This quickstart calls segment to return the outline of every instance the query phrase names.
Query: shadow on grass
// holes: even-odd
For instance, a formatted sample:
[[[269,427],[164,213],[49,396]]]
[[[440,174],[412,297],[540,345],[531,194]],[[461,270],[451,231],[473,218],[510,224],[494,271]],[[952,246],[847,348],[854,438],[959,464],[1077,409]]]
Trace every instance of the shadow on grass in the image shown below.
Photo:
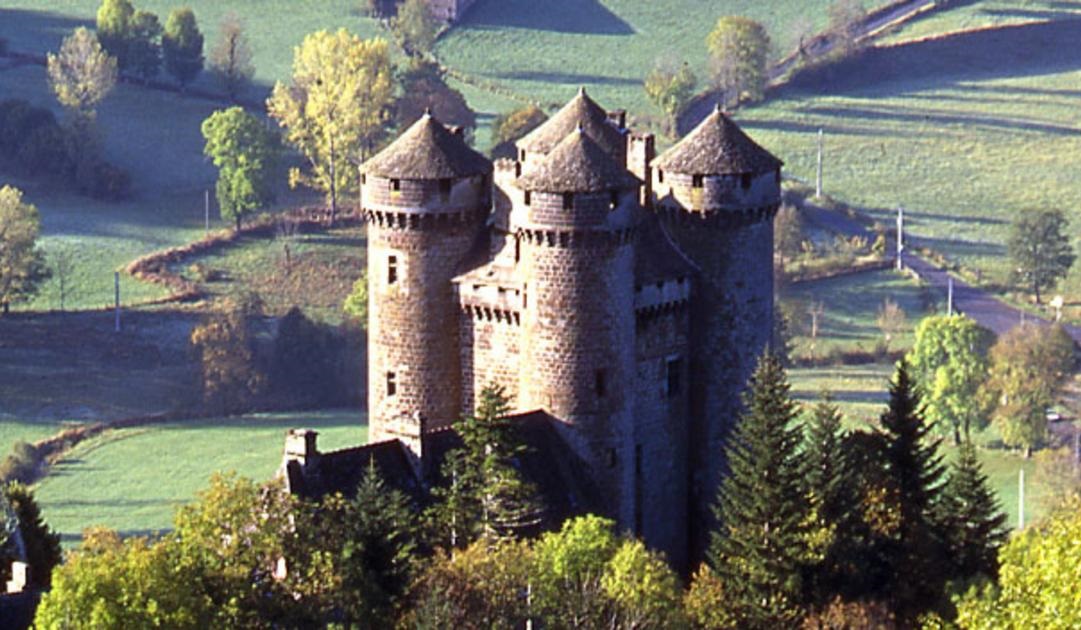
[[[914,239],[921,245],[937,251],[947,251],[951,256],[974,257],[1002,257],[1006,255],[1007,251],[1004,245],[997,243],[980,242],[961,239],[941,238],[919,236]]]
[[[641,84],[640,80],[591,74],[586,74],[550,72],[518,71],[516,72],[502,73],[494,76],[502,79],[530,81],[546,83],[566,84],[575,86],[608,85],[637,86]]]
[[[1052,14],[1063,18],[1055,21],[1023,24],[961,33],[943,38],[869,49],[849,59],[824,67],[806,69],[795,76],[779,94],[787,97],[793,92],[828,94],[850,94],[874,90],[877,95],[898,95],[913,88],[913,84],[940,86],[965,80],[1019,77],[1063,72],[1081,68],[1081,48],[1075,44],[1081,37],[1081,19],[1074,14]]]
[[[462,23],[466,28],[499,29],[509,27],[574,34],[619,35],[631,35],[636,32],[629,24],[597,0],[550,0],[546,2],[538,2],[534,0],[481,0],[467,15]]]
[[[1081,128],[1004,117],[984,115],[974,113],[965,115],[944,113],[939,111],[893,106],[866,107],[862,108],[810,106],[799,109],[803,113],[819,116],[834,117],[846,120],[866,120],[878,123],[884,121],[898,123],[902,126],[914,123],[941,125],[959,124],[964,125],[976,125],[1018,131],[1027,131],[1060,135],[1081,135]]]
[[[79,26],[92,29],[96,26],[93,21],[80,19],[51,12],[0,8],[0,38],[5,38],[14,43],[21,44],[28,42],[42,42],[44,46],[35,47],[35,52],[44,49],[57,49],[62,39]]]

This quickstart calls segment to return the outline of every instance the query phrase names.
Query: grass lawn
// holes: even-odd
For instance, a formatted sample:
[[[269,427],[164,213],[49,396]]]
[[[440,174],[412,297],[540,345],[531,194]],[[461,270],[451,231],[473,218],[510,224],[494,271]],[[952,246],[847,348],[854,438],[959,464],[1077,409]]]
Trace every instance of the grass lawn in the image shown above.
[[[935,309],[935,296],[910,277],[891,270],[880,270],[817,281],[794,284],[781,289],[781,302],[793,318],[794,356],[805,357],[812,355],[811,322],[810,307],[812,303],[822,304],[822,313],[819,317],[818,339],[814,343],[813,354],[820,357],[833,352],[872,352],[883,339],[883,334],[875,322],[885,299],[891,299],[903,309],[907,317],[907,329],[891,341],[890,350],[902,350],[910,348],[914,341],[913,332],[917,322]]]
[[[540,3],[527,0],[479,0],[464,18],[437,46],[436,55],[448,66],[546,105],[563,104],[583,84],[608,108],[625,108],[636,115],[649,112],[660,115],[647,101],[640,82],[659,57],[690,64],[702,84],[710,77],[705,38],[721,15],[743,15],[760,21],[768,27],[776,53],[786,54],[795,47],[799,30],[817,30],[824,26],[830,0],[773,1],[737,0],[669,0],[661,3],[636,0],[560,0]],[[863,3],[871,7],[886,3],[877,0]]]
[[[135,7],[156,13],[163,26],[171,9],[182,6],[192,7],[205,38],[205,50],[209,51],[216,43],[221,20],[227,13],[234,13],[243,20],[252,49],[257,81],[264,91],[277,80],[286,79],[291,71],[293,50],[308,33],[323,29],[346,28],[362,37],[386,36],[377,22],[358,14],[360,3],[356,0],[234,0],[227,2],[208,0],[136,0]],[[9,39],[9,49],[41,53],[57,50],[62,39],[76,27],[83,26],[93,29],[100,0],[6,0],[0,11],[0,37]],[[210,78],[205,75],[199,81],[208,82]]]
[[[893,372],[892,366],[881,364],[860,366],[844,366],[829,368],[804,368],[790,370],[793,396],[807,407],[815,403],[823,389],[828,389],[845,416],[845,427],[850,430],[874,427],[888,400],[888,382]],[[990,446],[979,450],[979,455],[990,485],[995,491],[1012,528],[1018,524],[1018,471],[1023,468],[1026,476],[1026,523],[1032,523],[1047,513],[1048,505],[1046,500],[1049,488],[1041,485],[1035,473],[1036,468],[1034,460],[1026,460],[1018,454],[1000,448],[990,447],[998,438],[992,428],[974,437],[978,444]],[[956,456],[957,449],[944,442],[941,450],[947,462]]]
[[[35,489],[47,522],[61,533],[67,544],[77,543],[84,527],[101,524],[132,535],[170,528],[175,507],[192,499],[197,491],[205,487],[212,472],[230,470],[259,481],[270,478],[280,464],[285,432],[290,428],[305,427],[318,429],[320,450],[333,450],[367,442],[366,420],[361,410],[345,410],[260,414],[234,418],[181,422],[114,431],[79,445],[54,467]]]
[[[1081,130],[1076,113],[1081,102],[1081,50],[1074,44],[1081,35],[1081,2],[1032,1],[1008,10],[1013,20],[1001,29],[961,33],[942,40],[904,43],[872,50],[827,72],[798,77],[766,104],[740,112],[739,120],[759,142],[784,159],[788,173],[809,179],[814,175],[817,130],[825,130],[825,188],[831,195],[867,208],[885,225],[892,225],[896,206],[905,206],[909,233],[918,243],[945,253],[954,261],[982,270],[985,281],[1001,282],[1009,268],[1004,245],[1011,220],[1020,212],[1038,208],[1063,208],[1072,219],[1076,247],[1081,248],[1081,189],[1075,176],[1081,169]],[[1007,15],[1006,2],[967,3],[936,18],[943,28],[955,26],[946,19],[955,10],[969,15]],[[1081,265],[1077,265],[1058,291],[1077,304],[1067,315],[1081,318]]]

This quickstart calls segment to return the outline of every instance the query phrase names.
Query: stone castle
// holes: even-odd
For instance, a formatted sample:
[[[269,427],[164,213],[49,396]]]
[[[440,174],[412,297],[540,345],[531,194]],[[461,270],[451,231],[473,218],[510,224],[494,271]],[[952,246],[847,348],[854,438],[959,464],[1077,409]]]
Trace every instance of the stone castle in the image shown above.
[[[369,226],[369,446],[319,454],[313,432],[292,432],[286,445],[286,477],[293,491],[315,493],[352,484],[371,457],[400,484],[422,486],[454,437],[449,424],[472,409],[482,387],[501,384],[520,418],[531,453],[522,464],[524,473],[539,483],[549,506],[562,515],[586,510],[608,515],[682,566],[705,545],[713,500],[722,475],[724,443],[740,407],[740,395],[771,333],[773,312],[773,217],[780,201],[781,161],[759,146],[719,109],[665,153],[655,156],[653,135],[635,133],[625,125],[625,112],[606,112],[582,90],[554,116],[518,142],[516,159],[491,162],[466,144],[460,133],[427,114],[362,167],[361,205]]]

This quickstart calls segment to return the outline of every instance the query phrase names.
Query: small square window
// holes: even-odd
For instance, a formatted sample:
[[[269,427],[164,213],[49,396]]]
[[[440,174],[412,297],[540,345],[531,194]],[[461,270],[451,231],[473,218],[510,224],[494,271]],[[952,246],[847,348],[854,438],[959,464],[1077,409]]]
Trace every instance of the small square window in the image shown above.
[[[397,258],[394,254],[388,257],[387,268],[387,285],[396,284],[398,277],[398,271]]]
[[[666,364],[666,392],[668,397],[671,398],[679,394],[681,389],[681,383],[682,361],[677,358],[668,360]]]
[[[392,397],[396,395],[397,391],[397,382],[396,373],[392,371],[388,371],[386,374],[386,394],[388,397]]]
[[[704,175],[692,175],[692,188],[703,188],[704,184]]]
[[[572,210],[574,206],[574,198],[573,193],[565,192],[567,193],[563,193],[562,200],[562,208],[565,210]]]
[[[401,189],[401,183],[399,179],[390,179],[390,190],[394,192],[399,192]]]
[[[524,190],[524,205],[528,206],[531,205],[531,191],[526,190],[525,192]]]

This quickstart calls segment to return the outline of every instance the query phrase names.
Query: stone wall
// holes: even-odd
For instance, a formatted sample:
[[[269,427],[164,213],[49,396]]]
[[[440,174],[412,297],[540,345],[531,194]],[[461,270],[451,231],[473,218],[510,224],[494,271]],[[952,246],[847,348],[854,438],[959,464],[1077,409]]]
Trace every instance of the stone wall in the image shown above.
[[[780,176],[779,171],[753,175],[715,175],[699,176],[663,171],[654,168],[652,175],[652,185],[657,205],[672,208],[678,208],[695,212],[728,209],[736,210],[749,207],[768,206],[778,202],[780,192]],[[700,185],[695,187],[696,179]]]
[[[462,413],[471,413],[474,409],[481,390],[489,384],[501,385],[509,399],[511,408],[518,411],[526,410],[519,404],[519,381],[522,374],[520,362],[520,349],[522,330],[519,313],[510,311],[469,306],[463,309],[461,317],[462,388]]]

